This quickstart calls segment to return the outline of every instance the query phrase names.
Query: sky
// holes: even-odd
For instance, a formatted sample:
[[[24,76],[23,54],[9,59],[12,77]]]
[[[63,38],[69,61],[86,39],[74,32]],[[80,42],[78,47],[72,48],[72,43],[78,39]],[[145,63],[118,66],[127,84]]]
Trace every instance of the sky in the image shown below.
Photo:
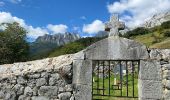
[[[109,19],[112,14],[118,13],[120,17],[120,20],[125,22],[128,27],[133,27],[137,26],[141,24],[146,20],[147,20],[151,17],[156,13],[160,13],[170,11],[170,0],[0,0],[0,24],[5,22],[6,23],[18,22],[22,28],[23,27],[28,31],[27,36],[30,40],[31,41],[35,40],[38,36],[42,36],[45,34],[55,34],[59,33],[72,32],[80,34],[83,37],[92,36],[99,32],[104,30],[104,23],[106,23]],[[4,29],[4,27],[0,27],[2,29]]]

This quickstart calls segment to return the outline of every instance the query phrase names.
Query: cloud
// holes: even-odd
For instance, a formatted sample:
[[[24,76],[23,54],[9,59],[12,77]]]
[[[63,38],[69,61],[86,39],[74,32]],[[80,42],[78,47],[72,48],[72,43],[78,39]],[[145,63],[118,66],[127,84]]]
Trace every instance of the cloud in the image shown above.
[[[79,27],[75,27],[77,26],[73,27],[74,32],[75,31],[77,31],[81,28]]]
[[[81,16],[80,19],[84,20],[88,19],[84,16]]]
[[[54,33],[65,33],[67,31],[68,27],[67,26],[62,24],[56,25],[49,24],[47,27],[48,29]]]
[[[49,24],[48,27],[49,28],[36,27],[30,26],[32,25],[27,25],[24,20],[17,17],[11,15],[11,13],[7,12],[0,12],[0,24],[5,23],[9,23],[18,22],[21,27],[25,28],[28,33],[27,32],[27,37],[30,38],[35,39],[40,36],[42,36],[46,34],[50,34],[49,30],[55,32],[55,33],[62,32],[66,32],[67,26],[65,25],[59,24],[61,25],[53,25]],[[2,29],[3,31],[4,27],[0,27],[0,29]]]
[[[4,6],[6,4],[4,2],[0,1],[0,7]]]
[[[107,4],[108,12],[112,14],[115,13],[119,13],[121,16],[121,20],[125,21],[126,22],[128,26],[132,27],[137,26],[141,24],[146,20],[147,20],[155,14],[158,13],[166,12],[170,10],[170,0],[120,0],[119,2],[115,2],[111,4]]]
[[[90,24],[85,25],[87,24],[85,24],[83,27],[83,32],[91,34],[99,33],[97,32],[102,31],[104,30],[104,23],[103,22],[99,20],[96,20],[94,21]]]
[[[12,3],[17,4],[23,1],[21,0],[7,0]]]
[[[35,39],[39,36],[41,36],[45,34],[49,34],[47,30],[39,27],[34,28],[33,26],[29,25],[26,24],[24,20],[17,17],[11,15],[10,13],[6,12],[0,12],[0,24],[3,23],[9,23],[18,22],[21,27],[25,28],[28,33],[27,32],[27,36]],[[4,28],[2,27],[1,27],[2,29]]]

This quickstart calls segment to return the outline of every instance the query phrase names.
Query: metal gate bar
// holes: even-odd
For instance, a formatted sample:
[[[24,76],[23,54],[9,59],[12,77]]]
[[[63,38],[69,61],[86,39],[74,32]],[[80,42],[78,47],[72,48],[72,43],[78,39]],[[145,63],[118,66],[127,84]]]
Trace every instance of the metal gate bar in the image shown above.
[[[105,96],[120,97],[137,98],[137,96],[135,96],[135,92],[138,92],[136,91],[135,90],[135,77],[137,76],[136,73],[140,72],[139,71],[139,60],[94,60],[93,63],[93,71],[92,69],[93,73],[95,68],[96,69],[96,73],[92,74],[94,75],[94,78],[92,80],[92,99],[94,95],[95,96]],[[119,79],[117,76],[117,74],[114,74],[112,71],[113,70],[114,72],[114,68],[118,66],[119,68]],[[132,84],[132,93],[130,96],[129,93],[129,84]],[[129,70],[128,66],[129,67],[128,63],[130,63],[131,70],[129,73],[128,69]],[[109,86],[107,87],[106,83],[104,82],[108,82]],[[117,81],[118,78],[118,83],[115,84],[115,80],[116,78],[116,83]],[[120,95],[117,95],[116,92],[119,93],[120,91]],[[135,74],[136,69],[136,65],[137,67],[137,71]],[[123,92],[123,91],[126,92],[126,96]],[[114,78],[114,85],[113,82],[113,77]],[[132,81],[132,83],[129,83],[129,81]],[[125,70],[126,70],[126,72],[122,72]],[[113,75],[111,75],[111,71],[112,72]],[[123,74],[127,74],[125,75],[123,77]],[[129,78],[130,77],[132,78]],[[104,79],[101,79],[102,78]],[[118,88],[115,88],[116,87]],[[125,89],[127,90],[124,90]]]

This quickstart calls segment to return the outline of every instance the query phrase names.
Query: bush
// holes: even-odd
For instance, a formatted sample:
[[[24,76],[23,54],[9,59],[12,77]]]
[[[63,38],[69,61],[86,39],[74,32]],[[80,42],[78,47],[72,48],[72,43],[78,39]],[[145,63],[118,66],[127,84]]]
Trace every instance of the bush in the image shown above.
[[[161,25],[162,28],[165,29],[170,29],[170,21],[166,21],[168,22],[163,22]]]
[[[166,31],[163,33],[165,37],[170,37],[170,31]]]
[[[129,31],[123,36],[129,38],[130,37],[140,35],[148,34],[150,32],[149,29],[143,27],[139,27],[131,31]]]

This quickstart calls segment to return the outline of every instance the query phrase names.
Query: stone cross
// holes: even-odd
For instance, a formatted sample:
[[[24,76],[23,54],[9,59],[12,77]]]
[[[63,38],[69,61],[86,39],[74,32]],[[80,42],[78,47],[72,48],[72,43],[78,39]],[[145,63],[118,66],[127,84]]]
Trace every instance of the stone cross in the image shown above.
[[[114,15],[110,17],[110,21],[105,24],[105,31],[109,31],[109,36],[119,36],[119,30],[124,30],[125,28],[125,24],[124,23],[119,21],[119,19],[118,14],[116,15]]]

